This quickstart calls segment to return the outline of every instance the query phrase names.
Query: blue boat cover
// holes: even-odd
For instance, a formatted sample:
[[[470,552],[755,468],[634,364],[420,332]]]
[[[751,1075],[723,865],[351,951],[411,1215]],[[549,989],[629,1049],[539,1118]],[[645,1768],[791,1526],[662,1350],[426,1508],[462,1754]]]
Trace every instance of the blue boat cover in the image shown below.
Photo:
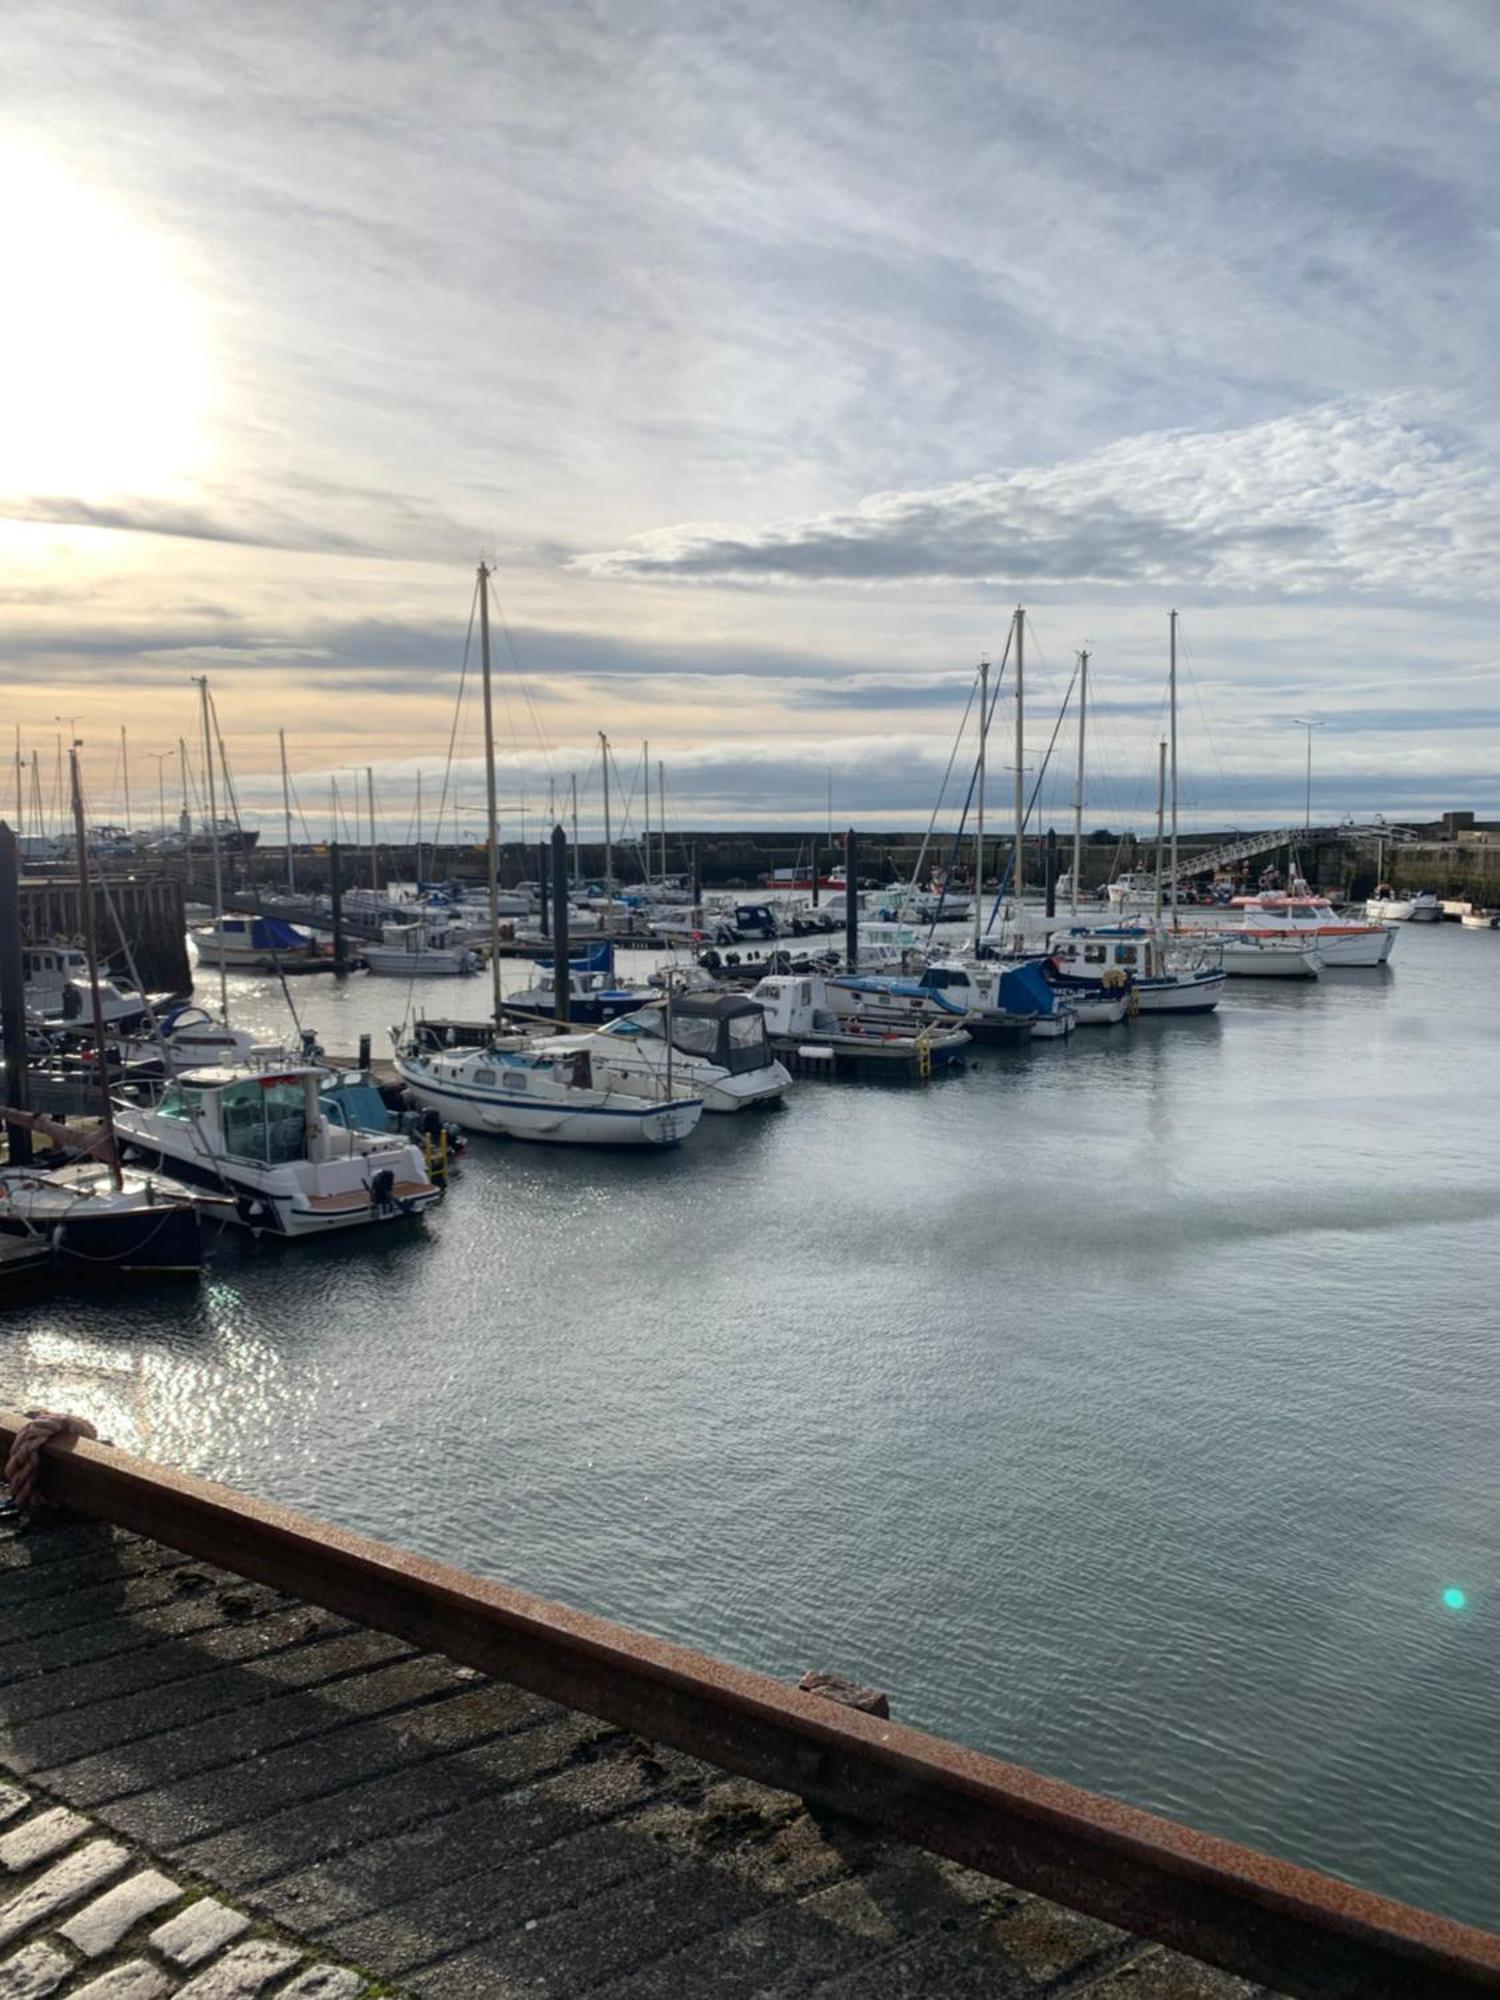
[[[1001,1007],[1009,1013],[1049,1016],[1060,1011],[1059,998],[1038,964],[1028,962],[1006,968],[998,981],[997,998]]]
[[[254,919],[251,927],[250,942],[255,949],[302,951],[307,950],[308,937],[285,920],[274,916],[261,916]]]

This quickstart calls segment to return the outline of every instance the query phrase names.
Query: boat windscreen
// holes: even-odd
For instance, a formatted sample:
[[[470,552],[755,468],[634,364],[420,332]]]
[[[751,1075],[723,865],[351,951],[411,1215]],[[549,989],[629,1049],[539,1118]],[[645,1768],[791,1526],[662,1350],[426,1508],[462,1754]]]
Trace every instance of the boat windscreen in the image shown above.
[[[758,1008],[755,1013],[734,1014],[724,1022],[726,1046],[720,1052],[720,1060],[732,1075],[742,1075],[769,1065],[772,1057],[766,1033],[764,1014]]]

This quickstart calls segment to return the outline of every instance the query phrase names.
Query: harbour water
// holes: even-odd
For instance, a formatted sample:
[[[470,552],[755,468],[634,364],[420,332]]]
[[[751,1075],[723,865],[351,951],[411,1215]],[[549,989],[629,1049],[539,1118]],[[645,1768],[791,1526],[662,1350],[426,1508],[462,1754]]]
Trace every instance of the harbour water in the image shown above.
[[[1500,1465],[1500,1162],[1495,1153],[1500,934],[1405,926],[1388,971],[1329,974],[1312,986],[1233,982],[1217,1016],[1089,1031],[1023,1052],[982,1049],[965,1072],[926,1087],[801,1083],[779,1113],[708,1119],[676,1154],[618,1157],[476,1140],[445,1207],[392,1238],[282,1247],[227,1234],[202,1285],[47,1294],[0,1322],[0,1401],[87,1413],[117,1443],[787,1677],[826,1666],[887,1689],[900,1718],[1437,1909],[1500,1926]],[[361,977],[296,984],[302,1017],[342,1052],[367,1028],[383,1054],[407,988]],[[286,1033],[274,985],[235,979],[237,1024]],[[485,984],[440,981],[412,997],[433,1013],[481,1014]]]

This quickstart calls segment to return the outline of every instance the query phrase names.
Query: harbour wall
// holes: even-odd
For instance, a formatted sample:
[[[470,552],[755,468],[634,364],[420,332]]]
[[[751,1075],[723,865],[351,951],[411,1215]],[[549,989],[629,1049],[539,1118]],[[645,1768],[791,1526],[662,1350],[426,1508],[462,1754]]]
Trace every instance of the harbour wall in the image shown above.
[[[192,972],[188,954],[181,882],[168,873],[111,877],[92,881],[94,933],[103,967],[129,976],[126,945],[144,989],[154,993],[184,993],[192,989]],[[75,877],[25,877],[20,884],[22,941],[33,945],[62,942],[81,944],[85,930],[79,883]]]

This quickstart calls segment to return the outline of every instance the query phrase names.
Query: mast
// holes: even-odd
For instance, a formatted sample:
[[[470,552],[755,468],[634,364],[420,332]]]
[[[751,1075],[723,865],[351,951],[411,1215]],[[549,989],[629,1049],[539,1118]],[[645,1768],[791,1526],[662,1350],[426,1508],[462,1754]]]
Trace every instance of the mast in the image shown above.
[[[219,976],[222,1017],[226,1027],[229,1023],[226,962],[224,958],[222,924],[223,916],[222,875],[216,802],[215,763],[212,744],[207,676],[198,678],[207,780],[209,832],[213,872],[215,922],[219,931]]]
[[[1021,902],[1024,883],[1024,638],[1025,613],[1023,607],[1017,606],[1014,617],[1016,668],[1015,677],[1014,855],[1012,888],[1015,901],[1016,930],[1019,939],[1022,919]]]
[[[613,853],[610,811],[609,768],[609,748],[607,736],[601,730],[600,735],[603,784],[604,846],[604,862],[606,905],[605,930],[610,928],[611,911],[609,907],[613,900]]]
[[[1156,868],[1154,912],[1157,923],[1161,920],[1163,904],[1163,858],[1166,770],[1168,746],[1164,738],[1159,745],[1156,856]]]
[[[985,657],[980,664],[980,701],[976,832],[974,872],[974,948],[976,952],[980,949],[984,884],[984,822],[986,775],[986,745],[989,708],[988,702],[989,662]]]
[[[288,890],[295,892],[295,874],[293,850],[292,818],[289,780],[284,729],[278,729],[284,814],[287,881]]]
[[[128,766],[127,727],[122,723],[120,731],[121,757],[124,803],[124,825],[126,833],[130,832],[132,815]]]
[[[1085,742],[1087,708],[1089,652],[1085,649],[1079,652],[1080,686],[1077,764],[1074,811],[1074,832],[1070,881],[1070,913],[1076,917],[1078,913],[1084,798]]]
[[[189,783],[188,753],[185,739],[179,736],[178,743],[181,795],[181,804],[179,826],[183,836],[185,848],[191,847],[191,813]]]
[[[375,812],[375,804],[372,767],[366,766],[368,812],[370,828],[370,857],[371,891],[378,895],[379,891],[378,868],[378,851]]]
[[[658,759],[658,796],[659,810],[660,872],[661,884],[664,890],[667,877],[667,843],[664,763]]]
[[[1178,613],[1174,608],[1169,615],[1170,654],[1169,677],[1170,705],[1170,756],[1171,812],[1170,859],[1171,867],[1170,899],[1174,931],[1178,924],[1178,743],[1177,720],[1177,627]]]
[[[415,871],[419,892],[423,877],[422,864],[423,831],[422,820],[423,809],[422,794],[422,775],[419,768],[416,777],[415,826]]]
[[[21,732],[19,722],[15,727],[15,783],[16,833],[19,840],[24,834],[23,760],[21,746]]]
[[[488,586],[490,568],[481,560],[477,571],[480,606],[481,650],[486,775],[487,859],[491,954],[492,1014],[497,1032],[501,1021],[501,964],[499,948],[499,837],[496,782]]]
[[[577,780],[575,772],[571,777],[571,823],[573,850],[572,855],[573,886],[576,893],[580,881],[580,867],[578,827]]]
[[[650,821],[651,803],[649,742],[643,741],[643,769],[644,791],[643,826],[643,845],[645,885],[649,891],[651,884],[651,825]]]
[[[77,844],[81,916],[90,977],[93,1025],[103,1127],[108,1145],[108,1161],[114,1188],[118,1193],[123,1186],[115,1138],[105,1044],[103,1009],[98,970],[92,893],[76,743],[69,752],[73,815]]]

